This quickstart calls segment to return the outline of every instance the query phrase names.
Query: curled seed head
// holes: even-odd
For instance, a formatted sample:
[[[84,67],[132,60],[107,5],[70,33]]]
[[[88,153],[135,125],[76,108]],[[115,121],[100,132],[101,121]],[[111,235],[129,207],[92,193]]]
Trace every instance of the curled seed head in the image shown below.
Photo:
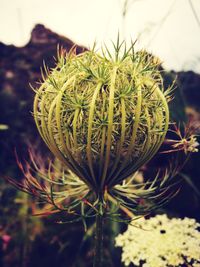
[[[34,104],[34,118],[39,131],[43,139],[51,151],[81,179],[96,192],[100,191],[109,186],[112,187],[126,178],[141,167],[145,163],[156,153],[164,139],[168,126],[169,118],[168,105],[163,90],[162,79],[154,58],[144,51],[134,52],[133,45],[129,50],[121,49],[123,45],[118,43],[115,47],[115,54],[112,58],[110,51],[102,56],[93,51],[88,51],[79,55],[62,53],[59,55],[57,67],[50,71],[36,93]]]

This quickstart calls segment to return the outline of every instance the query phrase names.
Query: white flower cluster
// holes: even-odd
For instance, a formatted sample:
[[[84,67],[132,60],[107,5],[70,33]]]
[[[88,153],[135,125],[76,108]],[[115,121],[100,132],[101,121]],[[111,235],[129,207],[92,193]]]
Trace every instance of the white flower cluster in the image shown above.
[[[200,267],[200,234],[199,230],[200,224],[193,219],[186,218],[182,219],[176,218],[170,219],[165,215],[157,215],[157,216],[147,219],[142,218],[132,223],[134,225],[129,225],[127,231],[121,234],[116,237],[116,246],[122,247],[122,262],[128,267],[132,262],[135,266],[150,267],[179,267],[181,266]]]

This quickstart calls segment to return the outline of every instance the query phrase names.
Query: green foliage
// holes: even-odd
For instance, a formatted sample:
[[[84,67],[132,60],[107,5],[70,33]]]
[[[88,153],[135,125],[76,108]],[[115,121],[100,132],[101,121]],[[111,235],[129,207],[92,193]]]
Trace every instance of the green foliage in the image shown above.
[[[4,254],[3,262],[5,263],[5,266],[17,266],[14,264],[18,264],[18,266],[26,266],[27,260],[34,243],[36,237],[42,232],[43,228],[43,224],[41,219],[32,217],[31,215],[32,209],[31,205],[32,199],[28,195],[10,188],[9,186],[2,182],[1,181],[0,206],[0,214],[1,218],[0,229],[0,240],[3,241],[2,245],[2,247]],[[4,237],[8,237],[8,242],[4,241]]]

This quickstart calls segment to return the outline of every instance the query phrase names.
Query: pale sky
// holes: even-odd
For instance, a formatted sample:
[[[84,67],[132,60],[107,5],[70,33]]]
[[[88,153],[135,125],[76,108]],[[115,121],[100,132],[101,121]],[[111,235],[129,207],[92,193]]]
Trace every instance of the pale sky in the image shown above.
[[[115,40],[119,30],[120,36],[124,38],[128,41],[138,38],[138,47],[145,48],[149,51],[160,57],[164,65],[167,69],[182,70],[193,70],[200,73],[200,0],[128,0],[128,9],[124,20],[122,14],[124,4],[126,0],[0,0],[0,41],[9,44],[14,44],[18,46],[22,46],[26,44],[30,37],[30,33],[35,24],[41,23],[50,29],[71,39],[76,43],[91,47],[96,39],[99,46],[104,42],[108,44],[111,40]],[[191,2],[195,10],[197,18],[192,11]]]

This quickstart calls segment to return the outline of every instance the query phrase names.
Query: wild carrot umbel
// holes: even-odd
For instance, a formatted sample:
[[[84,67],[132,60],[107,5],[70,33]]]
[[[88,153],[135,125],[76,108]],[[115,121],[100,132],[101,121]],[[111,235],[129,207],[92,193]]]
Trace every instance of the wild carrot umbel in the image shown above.
[[[147,163],[157,152],[164,140],[168,128],[169,120],[168,101],[170,97],[170,88],[164,91],[158,60],[144,51],[134,51],[134,43],[128,50],[124,42],[120,43],[118,39],[114,45],[114,55],[104,46],[101,55],[96,53],[95,49],[76,55],[73,49],[67,54],[62,50],[58,52],[58,61],[56,67],[50,71],[44,66],[43,81],[38,89],[34,89],[36,93],[34,103],[33,115],[39,132],[44,141],[54,155],[63,164],[63,168],[58,170],[54,164],[50,162],[49,167],[41,169],[30,152],[35,172],[28,162],[25,167],[19,165],[27,178],[23,185],[17,184],[20,189],[33,194],[52,204],[52,212],[65,211],[75,216],[74,221],[82,220],[85,226],[85,219],[89,217],[96,217],[96,249],[94,266],[99,267],[101,263],[103,220],[108,217],[121,222],[121,216],[116,210],[121,207],[127,214],[133,214],[137,216],[146,214],[168,201],[175,193],[169,182],[170,175],[167,171],[160,175],[159,171],[155,178],[145,182],[136,180],[136,174],[140,167]],[[134,218],[124,217],[122,221],[129,222]],[[45,182],[41,183],[35,178],[35,174]]]
[[[115,48],[115,54],[113,58],[109,51],[102,57],[93,51],[89,51],[79,55],[75,55],[72,50],[68,55],[59,55],[57,67],[49,72],[45,66],[46,74],[44,81],[36,92],[34,104],[34,118],[39,131],[44,141],[55,156],[59,159],[89,187],[96,194],[96,198],[103,202],[103,196],[106,188],[112,188],[136,171],[156,153],[163,141],[168,128],[169,114],[166,98],[162,86],[162,79],[153,58],[144,51],[138,52],[133,52],[134,46],[127,50],[118,42]]]

